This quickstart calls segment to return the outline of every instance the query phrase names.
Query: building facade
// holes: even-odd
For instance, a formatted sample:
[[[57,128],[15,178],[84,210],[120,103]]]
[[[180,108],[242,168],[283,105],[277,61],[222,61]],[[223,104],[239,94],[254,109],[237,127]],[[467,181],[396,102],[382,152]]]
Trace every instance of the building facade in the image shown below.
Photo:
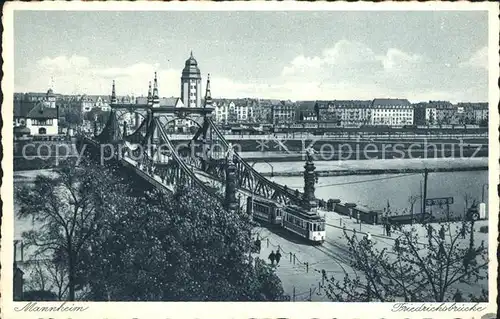
[[[371,107],[372,101],[366,100],[335,100],[331,101],[317,101],[315,108],[318,115],[319,120],[336,124],[338,126],[357,126],[370,124],[372,115],[372,111]]]
[[[375,125],[401,126],[406,125],[413,125],[414,121],[414,109],[410,102],[406,99],[374,99],[371,106],[371,119],[370,124]]]
[[[296,122],[296,111],[295,109],[296,105],[290,101],[280,101],[279,104],[272,105],[272,124],[288,124]]]
[[[181,99],[185,107],[202,107],[201,102],[201,96],[202,92],[201,85],[201,73],[196,60],[193,56],[192,51],[189,59],[186,60],[184,70],[183,68],[181,79]]]
[[[19,101],[14,101],[14,128],[19,127],[23,127],[27,128],[32,136],[52,135],[56,135],[59,133],[58,118],[59,114],[57,107],[51,108],[52,107],[47,107],[45,101],[26,101],[23,100]]]

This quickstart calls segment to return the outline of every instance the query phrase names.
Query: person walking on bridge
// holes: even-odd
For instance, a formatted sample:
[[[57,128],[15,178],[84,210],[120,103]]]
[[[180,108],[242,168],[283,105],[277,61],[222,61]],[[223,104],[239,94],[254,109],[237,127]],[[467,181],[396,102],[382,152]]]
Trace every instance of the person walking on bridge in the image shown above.
[[[274,251],[271,251],[271,252],[268,258],[270,259],[271,263],[271,265],[274,265],[274,262],[276,258],[276,253],[275,255]]]

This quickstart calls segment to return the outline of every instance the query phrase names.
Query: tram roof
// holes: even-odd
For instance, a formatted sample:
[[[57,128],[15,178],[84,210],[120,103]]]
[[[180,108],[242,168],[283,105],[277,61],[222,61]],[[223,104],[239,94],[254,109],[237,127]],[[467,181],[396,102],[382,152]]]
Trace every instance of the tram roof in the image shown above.
[[[256,202],[260,202],[268,204],[271,204],[277,207],[282,207],[283,205],[271,199],[264,198],[260,197],[254,197],[253,201]]]
[[[307,219],[319,220],[323,219],[322,217],[315,212],[307,210],[295,205],[289,205],[285,208],[287,212],[287,213],[291,213]]]

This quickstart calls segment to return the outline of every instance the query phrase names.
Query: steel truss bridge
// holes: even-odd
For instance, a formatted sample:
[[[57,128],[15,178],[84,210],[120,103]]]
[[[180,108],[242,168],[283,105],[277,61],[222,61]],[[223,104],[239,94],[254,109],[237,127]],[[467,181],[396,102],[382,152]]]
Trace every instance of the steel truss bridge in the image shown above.
[[[83,143],[94,152],[100,152],[99,157],[109,160],[117,161],[122,165],[131,169],[138,175],[157,188],[163,191],[173,192],[178,184],[196,188],[226,205],[229,199],[226,193],[228,156],[232,156],[232,164],[236,168],[234,182],[240,207],[244,206],[249,196],[271,200],[285,205],[292,204],[300,205],[303,194],[271,181],[259,173],[240,156],[233,148],[213,122],[210,115],[213,109],[208,107],[196,108],[152,107],[148,105],[126,104],[112,104],[112,109],[106,124],[100,130],[94,122],[94,134],[83,137]],[[188,143],[174,143],[169,136],[188,126],[197,128],[191,132],[192,137]]]

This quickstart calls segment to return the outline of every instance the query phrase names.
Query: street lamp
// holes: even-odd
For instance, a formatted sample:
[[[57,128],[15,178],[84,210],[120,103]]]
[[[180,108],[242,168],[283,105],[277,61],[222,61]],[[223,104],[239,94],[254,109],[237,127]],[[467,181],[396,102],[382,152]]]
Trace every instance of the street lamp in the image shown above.
[[[271,169],[271,178],[274,177],[274,169],[273,165],[272,165],[268,162],[264,160],[263,161],[263,162],[269,165]],[[257,162],[255,162],[251,165],[252,169],[256,163],[257,165]]]

